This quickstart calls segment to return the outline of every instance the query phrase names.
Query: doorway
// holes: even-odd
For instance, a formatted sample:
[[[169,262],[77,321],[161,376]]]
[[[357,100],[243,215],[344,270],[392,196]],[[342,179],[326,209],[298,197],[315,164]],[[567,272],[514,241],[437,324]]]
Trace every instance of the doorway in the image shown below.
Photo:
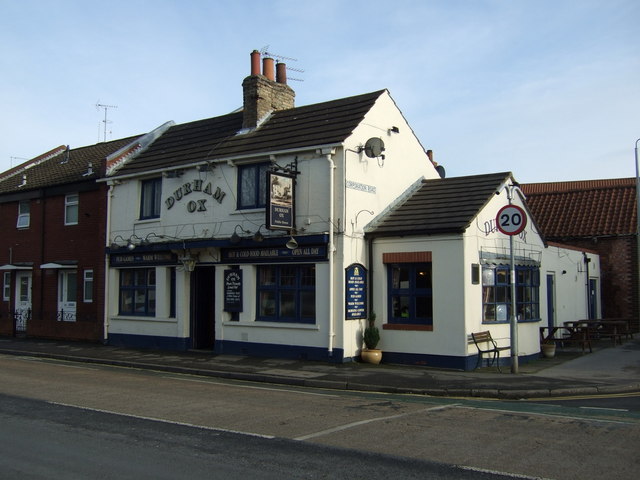
[[[589,281],[588,304],[589,310],[588,314],[590,319],[594,319],[598,318],[598,283],[597,279],[592,279],[592,277]]]
[[[73,270],[62,270],[59,272],[58,313],[57,317],[59,321],[76,321],[77,284],[77,271]]]
[[[192,349],[213,350],[215,342],[215,267],[197,267],[192,274],[191,279],[191,325]]]
[[[14,318],[15,324],[15,334],[26,334],[28,321],[31,316],[32,302],[32,276],[31,272],[19,271],[16,275],[15,304]]]

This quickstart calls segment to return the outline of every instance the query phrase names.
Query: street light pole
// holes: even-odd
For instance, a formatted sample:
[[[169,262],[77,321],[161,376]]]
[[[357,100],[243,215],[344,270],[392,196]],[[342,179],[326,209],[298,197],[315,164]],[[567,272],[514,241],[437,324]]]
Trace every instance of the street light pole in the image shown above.
[[[637,222],[636,233],[637,246],[636,253],[636,266],[637,270],[636,274],[637,282],[637,313],[640,323],[640,170],[638,156],[638,145],[640,141],[639,137],[635,143],[635,156],[636,178],[636,224]]]

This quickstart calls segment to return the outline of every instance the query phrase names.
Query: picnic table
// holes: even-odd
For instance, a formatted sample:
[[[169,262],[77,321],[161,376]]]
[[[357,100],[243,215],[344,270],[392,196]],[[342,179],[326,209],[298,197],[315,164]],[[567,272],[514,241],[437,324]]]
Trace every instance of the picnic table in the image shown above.
[[[622,337],[627,336],[633,338],[630,328],[630,322],[626,319],[581,319],[583,320],[565,321],[562,326],[544,327],[540,327],[540,337],[541,343],[549,343],[553,342],[563,344],[576,344],[581,346],[584,354],[587,346],[592,353],[592,347],[591,342],[605,338],[611,338],[615,344],[622,344]],[[555,335],[559,333],[559,337]]]

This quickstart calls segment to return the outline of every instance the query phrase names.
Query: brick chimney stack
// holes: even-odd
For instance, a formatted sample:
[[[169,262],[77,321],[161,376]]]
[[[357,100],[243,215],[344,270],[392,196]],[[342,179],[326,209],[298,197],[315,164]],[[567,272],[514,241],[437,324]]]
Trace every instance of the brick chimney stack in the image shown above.
[[[255,128],[270,112],[289,109],[294,107],[295,92],[286,83],[286,65],[280,62],[276,66],[276,70],[274,74],[274,59],[266,57],[262,61],[262,75],[260,71],[260,52],[254,50],[251,54],[251,74],[243,80],[243,128]]]

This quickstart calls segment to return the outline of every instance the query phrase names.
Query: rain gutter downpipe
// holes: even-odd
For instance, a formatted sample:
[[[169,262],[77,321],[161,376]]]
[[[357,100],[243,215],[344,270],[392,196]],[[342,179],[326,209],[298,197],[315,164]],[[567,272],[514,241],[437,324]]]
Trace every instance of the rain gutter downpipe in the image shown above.
[[[335,314],[334,309],[335,305],[334,294],[334,254],[335,250],[334,235],[334,193],[334,181],[336,165],[332,157],[336,151],[333,149],[322,149],[322,153],[325,157],[329,164],[329,237],[328,241],[329,283],[329,310],[328,347],[328,356],[332,358],[333,354],[334,339],[335,333],[334,318]]]

